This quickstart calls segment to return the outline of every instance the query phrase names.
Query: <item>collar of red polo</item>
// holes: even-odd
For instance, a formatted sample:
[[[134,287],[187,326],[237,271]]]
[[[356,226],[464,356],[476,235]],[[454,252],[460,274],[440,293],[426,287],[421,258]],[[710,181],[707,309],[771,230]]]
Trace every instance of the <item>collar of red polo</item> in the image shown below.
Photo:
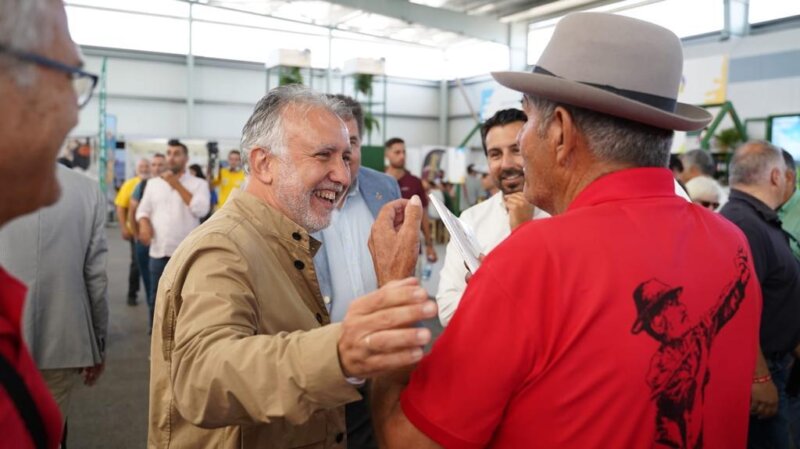
[[[636,168],[621,170],[604,175],[590,183],[570,204],[567,210],[568,212],[576,209],[613,201],[622,200],[662,197],[675,197],[674,180],[671,170],[664,168],[649,167],[647,168]]]
[[[4,321],[11,325],[14,332],[19,332],[23,309],[24,302],[27,290],[24,284],[9,274],[0,266],[0,322]]]

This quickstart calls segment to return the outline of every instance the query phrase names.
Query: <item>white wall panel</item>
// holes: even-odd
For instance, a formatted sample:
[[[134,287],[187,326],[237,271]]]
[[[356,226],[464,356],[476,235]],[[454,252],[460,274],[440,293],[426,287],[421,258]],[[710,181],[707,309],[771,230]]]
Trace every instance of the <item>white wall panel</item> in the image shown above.
[[[121,99],[108,99],[107,112],[117,116],[118,135],[125,138],[142,137],[180,138],[187,137],[185,132],[187,115],[185,104],[154,101],[131,100]]]
[[[115,94],[173,98],[178,97],[185,97],[187,93],[187,70],[184,65],[162,62],[133,60],[117,58],[108,58],[107,67],[107,88],[109,94]],[[99,74],[101,70],[102,58],[92,57],[86,57],[86,63],[88,70]]]
[[[400,118],[391,118],[386,128],[386,138],[399,137],[406,141],[407,146],[433,145],[438,144],[438,121],[432,120],[404,119]],[[380,133],[374,133],[372,141],[372,145],[382,145],[380,137]]]
[[[200,66],[196,66],[194,71],[193,84],[195,100],[210,100],[252,103],[254,105],[266,92],[266,73],[252,70]]]
[[[220,139],[233,139],[238,140],[241,136],[241,132],[242,128],[253,111],[254,103],[253,106],[225,105],[203,105],[201,104],[195,105],[193,119],[193,137],[198,138],[217,140]]]

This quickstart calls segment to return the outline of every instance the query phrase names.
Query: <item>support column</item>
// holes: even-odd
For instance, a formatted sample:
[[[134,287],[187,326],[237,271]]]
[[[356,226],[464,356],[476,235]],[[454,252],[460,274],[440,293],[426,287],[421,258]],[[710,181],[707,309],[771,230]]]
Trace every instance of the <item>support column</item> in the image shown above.
[[[194,2],[189,2],[189,15],[188,19],[189,25],[189,31],[188,33],[189,43],[187,59],[186,112],[186,137],[189,138],[193,137],[193,127],[194,97],[193,86],[194,58],[192,45],[193,29],[193,6]]]
[[[508,43],[510,54],[510,70],[524,71],[528,68],[527,55],[528,25],[524,22],[519,23],[513,23],[509,24],[509,39]]]
[[[439,132],[438,139],[440,145],[448,145],[449,141],[449,111],[448,84],[447,80],[440,81],[439,104]]]
[[[724,0],[724,28],[722,33],[723,39],[728,39],[732,37],[736,38],[746,36],[749,32],[749,22],[748,18],[749,6],[749,0]]]

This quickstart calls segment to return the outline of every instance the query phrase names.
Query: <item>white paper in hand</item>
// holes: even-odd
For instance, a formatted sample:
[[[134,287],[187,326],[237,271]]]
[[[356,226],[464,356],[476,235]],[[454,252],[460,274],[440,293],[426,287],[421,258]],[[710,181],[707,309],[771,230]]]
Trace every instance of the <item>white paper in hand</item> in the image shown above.
[[[434,196],[429,194],[430,200],[449,232],[451,238],[455,243],[470,272],[474,274],[480,265],[479,257],[480,255],[480,247],[476,239],[470,229],[448,210],[445,205]]]

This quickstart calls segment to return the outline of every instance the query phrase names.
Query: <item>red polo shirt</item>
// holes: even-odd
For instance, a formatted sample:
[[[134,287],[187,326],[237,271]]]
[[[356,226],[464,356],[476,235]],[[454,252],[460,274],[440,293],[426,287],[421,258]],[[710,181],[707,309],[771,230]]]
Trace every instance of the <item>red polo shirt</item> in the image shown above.
[[[42,419],[47,435],[47,448],[56,448],[60,445],[62,426],[62,419],[57,406],[32,359],[22,339],[21,332],[21,320],[26,293],[25,286],[0,268],[0,353],[16,371],[25,383]],[[0,384],[0,447],[27,448],[35,448],[34,444],[26,425],[5,389]]]
[[[740,230],[722,217],[675,196],[672,175],[667,169],[643,168],[620,171],[599,178],[579,194],[566,213],[547,220],[534,220],[519,228],[488,256],[472,279],[449,326],[414,373],[400,401],[405,414],[418,429],[446,448],[605,448],[700,447],[738,449],[746,446],[751,382],[754,370],[761,298],[747,243]]]

